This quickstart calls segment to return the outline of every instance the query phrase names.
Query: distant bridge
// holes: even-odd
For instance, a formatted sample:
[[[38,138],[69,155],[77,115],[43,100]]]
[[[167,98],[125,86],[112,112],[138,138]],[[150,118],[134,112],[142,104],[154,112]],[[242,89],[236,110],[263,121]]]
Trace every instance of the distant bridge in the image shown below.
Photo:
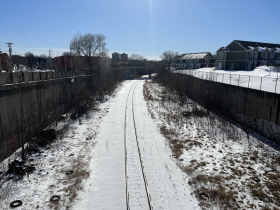
[[[144,75],[149,75],[153,73],[159,73],[160,69],[160,67],[155,67],[139,66],[122,66],[121,69],[124,70],[124,71],[126,75],[131,74],[129,75],[133,74]]]

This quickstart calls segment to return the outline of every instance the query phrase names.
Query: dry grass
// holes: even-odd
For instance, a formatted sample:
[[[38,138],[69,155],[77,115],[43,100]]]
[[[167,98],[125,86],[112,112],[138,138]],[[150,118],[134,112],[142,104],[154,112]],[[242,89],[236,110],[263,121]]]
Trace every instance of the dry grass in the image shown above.
[[[198,159],[191,160],[187,165],[185,161],[178,164],[182,171],[189,175],[190,178],[188,182],[202,209],[280,209],[280,156],[279,152],[270,153],[266,148],[268,146],[262,143],[253,148],[252,145],[246,146],[248,140],[242,141],[242,135],[248,137],[232,125],[232,123],[224,119],[208,113],[208,112],[199,108],[199,106],[188,105],[188,111],[178,112],[174,107],[172,103],[176,103],[176,96],[172,98],[172,93],[165,88],[161,90],[149,84],[149,92],[153,92],[155,98],[161,98],[161,102],[151,101],[147,101],[148,107],[150,106],[152,112],[157,112],[158,116],[163,120],[160,129],[162,135],[166,138],[174,157],[179,158],[183,153],[188,151]],[[200,156],[201,149],[215,152],[220,155],[209,155],[207,158]],[[245,145],[243,149],[236,153],[232,148],[232,144],[239,144]],[[215,129],[219,132],[224,133],[221,139],[217,138],[215,131],[212,136],[208,132]],[[185,127],[194,129],[195,134],[193,138]],[[158,104],[163,106],[164,112],[153,108]],[[179,118],[182,118],[183,124],[180,124]],[[215,165],[211,169],[208,164]],[[175,126],[179,125],[182,129]],[[268,168],[272,170],[267,172]],[[199,151],[196,156],[196,151]],[[159,92],[158,94],[155,89]]]
[[[61,174],[66,178],[58,180],[58,184],[62,184],[66,186],[57,192],[60,194],[63,194],[63,199],[58,202],[52,203],[48,206],[52,209],[70,209],[73,201],[74,201],[78,194],[78,191],[81,191],[83,188],[83,184],[82,186],[83,181],[87,179],[89,177],[90,173],[88,168],[89,162],[89,156],[91,148],[94,146],[94,142],[89,141],[82,143],[82,147],[80,151],[75,154],[76,158],[74,159],[70,157],[69,158],[69,162],[71,162],[71,168],[67,167],[61,168],[56,172]],[[70,170],[74,170],[74,173],[70,175],[66,175],[66,172]],[[53,188],[53,185],[48,187]]]
[[[154,99],[151,93],[149,88],[147,88],[148,83],[149,82],[145,81],[143,90],[143,94],[145,101],[151,101],[149,100],[153,101]]]
[[[170,147],[172,151],[174,157],[178,159],[183,153],[184,146],[184,142],[180,140],[174,139],[173,138],[175,131],[170,129],[168,129],[164,126],[163,125],[160,129],[161,134],[167,139]]]
[[[174,157],[178,159],[183,153],[184,150],[188,150],[195,146],[196,147],[201,147],[202,145],[202,143],[194,140],[187,139],[183,140],[179,140],[175,138],[176,136],[176,131],[172,129],[167,129],[167,127],[166,126],[162,126],[160,129],[161,134],[167,139],[170,147],[172,151]]]
[[[199,204],[201,207],[209,209],[213,204],[217,205],[222,209],[236,209],[240,208],[239,204],[237,203],[236,202],[238,197],[238,193],[236,190],[228,189],[222,184],[224,179],[224,177],[216,175],[216,176],[198,174],[189,180],[189,184],[196,189],[194,192],[195,195],[199,201]]]

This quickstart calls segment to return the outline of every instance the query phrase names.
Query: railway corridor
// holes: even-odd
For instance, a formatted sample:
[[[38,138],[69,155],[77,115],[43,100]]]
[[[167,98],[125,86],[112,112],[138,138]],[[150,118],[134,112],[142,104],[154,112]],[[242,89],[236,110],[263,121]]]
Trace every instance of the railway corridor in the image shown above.
[[[186,175],[177,167],[176,162],[171,156],[171,152],[165,143],[165,139],[160,133],[156,124],[148,112],[146,104],[143,95],[143,88],[144,80],[132,80],[123,82],[123,86],[116,96],[106,103],[109,111],[100,125],[96,146],[93,151],[90,167],[91,175],[85,182],[84,189],[78,196],[74,209],[106,209],[123,210],[128,209],[132,210],[145,209],[143,210],[154,209],[171,209],[169,210],[194,209],[195,204],[192,201],[188,187]]]

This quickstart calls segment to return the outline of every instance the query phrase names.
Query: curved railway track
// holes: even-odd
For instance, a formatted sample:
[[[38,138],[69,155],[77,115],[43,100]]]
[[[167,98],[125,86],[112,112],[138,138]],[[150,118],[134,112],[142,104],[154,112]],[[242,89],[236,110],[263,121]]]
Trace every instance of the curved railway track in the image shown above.
[[[126,102],[125,113],[124,132],[124,140],[125,160],[125,174],[126,194],[126,209],[129,210],[130,210],[129,196],[128,185],[128,178],[127,171],[128,173],[127,166],[127,141],[126,137],[127,127],[127,113],[129,104],[128,103],[131,92],[132,90],[132,101],[131,105],[132,107],[133,125],[138,154],[143,180],[144,185],[147,198],[147,202],[150,210],[154,209],[153,208],[151,204],[151,197],[148,190],[148,184],[145,173],[142,159],[141,152],[138,139],[136,127],[134,109],[134,93],[137,86],[140,81],[136,81],[131,87],[128,94]]]

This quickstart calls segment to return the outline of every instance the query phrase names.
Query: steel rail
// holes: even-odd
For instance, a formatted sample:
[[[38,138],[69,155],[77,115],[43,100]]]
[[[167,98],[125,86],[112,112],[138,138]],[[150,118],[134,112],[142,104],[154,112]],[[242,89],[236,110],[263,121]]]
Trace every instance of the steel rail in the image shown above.
[[[135,134],[137,145],[139,158],[141,166],[142,172],[145,188],[146,193],[149,207],[150,210],[154,209],[153,208],[151,204],[151,197],[148,191],[148,184],[144,170],[143,162],[142,159],[141,150],[140,150],[138,138],[137,133],[135,120],[134,107],[134,96],[135,90],[139,82],[134,86],[134,88],[132,98],[132,107],[133,119]]]
[[[124,130],[124,142],[125,158],[125,177],[126,193],[126,209],[129,210],[130,210],[129,201],[128,184],[127,167],[127,154],[126,137],[126,123],[127,113],[128,101],[130,93],[133,88],[133,86],[138,82],[135,82],[131,87],[128,94],[126,102],[125,113]]]

